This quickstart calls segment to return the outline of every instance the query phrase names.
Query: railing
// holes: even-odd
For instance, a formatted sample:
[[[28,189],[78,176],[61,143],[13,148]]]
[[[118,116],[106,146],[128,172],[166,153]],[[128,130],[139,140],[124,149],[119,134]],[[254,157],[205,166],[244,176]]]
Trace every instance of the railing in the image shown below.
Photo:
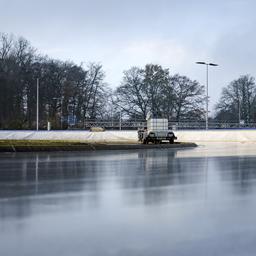
[[[92,127],[102,127],[108,130],[136,130],[139,128],[143,128],[147,126],[147,122],[144,120],[131,121],[127,120],[121,120],[123,121],[116,120],[112,121],[106,120],[88,120],[83,123],[77,124],[74,126],[69,127],[69,129],[89,129]],[[209,121],[209,126],[208,124],[209,129],[251,129],[256,128],[256,123],[242,124],[237,123],[239,122],[219,122]],[[205,130],[205,121],[183,121],[179,122],[173,121],[168,122],[169,129],[178,130],[190,129],[190,130],[194,129],[198,129]]]
[[[136,129],[145,127],[146,126],[146,122],[145,120],[137,121],[133,121],[124,120],[120,121],[87,121],[83,124],[83,128],[88,129],[89,129],[92,127],[103,127],[106,129],[114,129],[112,130],[120,129],[118,130],[127,129],[136,130]]]
[[[212,121],[208,123],[208,129],[251,129],[256,128],[256,123],[240,124],[237,122],[216,122]],[[172,127],[172,129],[202,129],[202,130],[206,128],[205,122],[204,121],[200,121],[186,122],[182,121],[184,122],[169,122],[169,127]]]

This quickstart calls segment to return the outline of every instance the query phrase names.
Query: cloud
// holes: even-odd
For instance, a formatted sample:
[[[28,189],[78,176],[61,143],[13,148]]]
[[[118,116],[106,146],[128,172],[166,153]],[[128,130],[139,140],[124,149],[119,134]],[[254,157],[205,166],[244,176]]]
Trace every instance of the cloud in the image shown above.
[[[121,82],[124,70],[127,70],[133,66],[137,66],[142,67],[149,63],[157,64],[161,65],[165,68],[170,68],[173,74],[175,68],[175,73],[178,72],[179,68],[185,61],[187,53],[184,47],[173,40],[159,39],[148,39],[146,40],[135,40],[124,43],[115,47],[112,47],[108,49],[107,53],[104,57],[102,63],[106,72],[106,78],[109,83],[114,87],[118,86]]]
[[[155,63],[160,64],[167,67],[172,65],[179,66],[183,63],[186,55],[185,49],[179,44],[173,40],[168,40],[155,39],[151,40],[145,40],[135,41],[131,42],[124,48],[123,53],[130,61],[130,63],[138,63],[144,65],[147,63]]]

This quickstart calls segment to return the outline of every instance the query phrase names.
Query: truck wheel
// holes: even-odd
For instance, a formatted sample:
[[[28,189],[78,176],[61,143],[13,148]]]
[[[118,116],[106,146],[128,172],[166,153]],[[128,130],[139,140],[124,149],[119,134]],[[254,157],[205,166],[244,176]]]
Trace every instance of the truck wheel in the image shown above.
[[[143,144],[148,144],[148,140],[146,139],[144,139],[143,142]]]
[[[169,143],[172,144],[174,143],[174,138],[170,138],[172,139],[169,139]]]

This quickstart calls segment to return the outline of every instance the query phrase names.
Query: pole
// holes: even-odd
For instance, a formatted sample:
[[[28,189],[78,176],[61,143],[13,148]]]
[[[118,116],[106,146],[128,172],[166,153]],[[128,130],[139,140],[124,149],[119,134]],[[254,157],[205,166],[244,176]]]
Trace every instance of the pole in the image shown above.
[[[208,64],[206,64],[206,117],[205,115],[206,121],[206,130],[208,130]]]
[[[240,99],[238,98],[238,121],[239,123],[238,125],[240,129],[240,123],[241,123],[241,109],[240,109]],[[238,96],[239,97],[239,96]]]
[[[121,115],[121,110],[120,112],[119,125],[119,130],[121,130],[122,126],[121,122],[122,120],[121,121],[122,116]]]
[[[37,106],[36,121],[36,129],[38,132],[39,128],[39,78],[37,78]]]
[[[63,99],[61,94],[61,131],[63,128],[63,109],[62,107],[63,103]]]
[[[111,105],[111,129],[115,128],[113,126],[113,107]]]
[[[208,108],[209,101],[208,88],[208,66],[215,66],[215,67],[219,65],[215,63],[209,63],[203,62],[199,61],[201,62],[196,62],[196,64],[206,65],[206,106],[205,121],[205,127],[207,131],[208,129],[208,111],[209,113]]]

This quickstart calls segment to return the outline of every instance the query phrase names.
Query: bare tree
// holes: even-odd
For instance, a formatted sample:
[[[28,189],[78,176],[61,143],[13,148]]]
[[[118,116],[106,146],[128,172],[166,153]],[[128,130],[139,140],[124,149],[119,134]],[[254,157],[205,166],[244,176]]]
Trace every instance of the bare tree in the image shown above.
[[[136,115],[139,118],[145,119],[148,112],[150,108],[146,85],[145,86],[144,79],[144,70],[137,67],[132,67],[132,68],[124,72],[123,80],[121,84],[117,89],[115,93],[114,105],[118,108],[125,112],[127,115],[132,116]]]
[[[196,81],[191,81],[188,77],[184,76],[179,76],[181,75],[177,74],[170,78],[170,85],[173,90],[173,96],[175,116],[176,120],[179,121],[182,119],[186,119],[186,120],[190,119],[200,120],[203,116],[204,111],[203,108],[204,97],[203,96],[204,90],[202,86]]]
[[[85,68],[77,65],[71,62],[63,62],[58,60],[54,60],[46,56],[39,55],[26,39],[21,37],[17,38],[2,33],[0,36],[0,128],[35,128],[36,102],[36,81],[38,77],[40,81],[40,114],[41,126],[45,125],[47,120],[53,122],[53,127],[57,128],[66,126],[67,120],[71,114],[76,116],[79,122],[83,122],[85,118],[101,118],[105,113],[105,107],[107,104],[109,93],[109,89],[104,81],[104,72],[101,65],[92,63]]]
[[[231,82],[227,87],[223,88],[220,100],[219,101],[216,106],[216,112],[217,110],[216,118],[217,120],[236,121],[240,122],[242,119],[247,124],[252,121],[255,121],[255,115],[256,107],[255,102],[256,92],[255,81],[254,77],[249,75],[245,75]]]
[[[163,111],[161,111],[163,99],[162,90],[162,88],[168,85],[170,79],[169,75],[169,71],[168,69],[164,69],[159,65],[158,65],[149,64],[145,66],[144,73],[144,77],[143,82],[145,87],[148,100],[150,105],[151,111],[152,116],[158,116],[158,117],[163,115]]]
[[[0,60],[2,60],[2,61],[6,59],[7,59],[10,54],[11,50],[13,46],[13,37],[8,35],[9,34],[0,33]]]
[[[203,88],[197,81],[193,81],[184,76],[176,75],[172,77],[169,74],[169,69],[163,69],[160,65],[147,64],[144,69],[134,67],[125,72],[121,86],[118,87],[115,93],[115,104],[119,106],[130,118],[133,118],[135,113],[142,118],[145,119],[148,112],[150,111],[153,116],[161,117],[165,117],[169,119],[174,119],[179,121],[182,118],[197,119],[201,119],[203,114],[202,104],[204,100],[202,95],[203,93]]]

